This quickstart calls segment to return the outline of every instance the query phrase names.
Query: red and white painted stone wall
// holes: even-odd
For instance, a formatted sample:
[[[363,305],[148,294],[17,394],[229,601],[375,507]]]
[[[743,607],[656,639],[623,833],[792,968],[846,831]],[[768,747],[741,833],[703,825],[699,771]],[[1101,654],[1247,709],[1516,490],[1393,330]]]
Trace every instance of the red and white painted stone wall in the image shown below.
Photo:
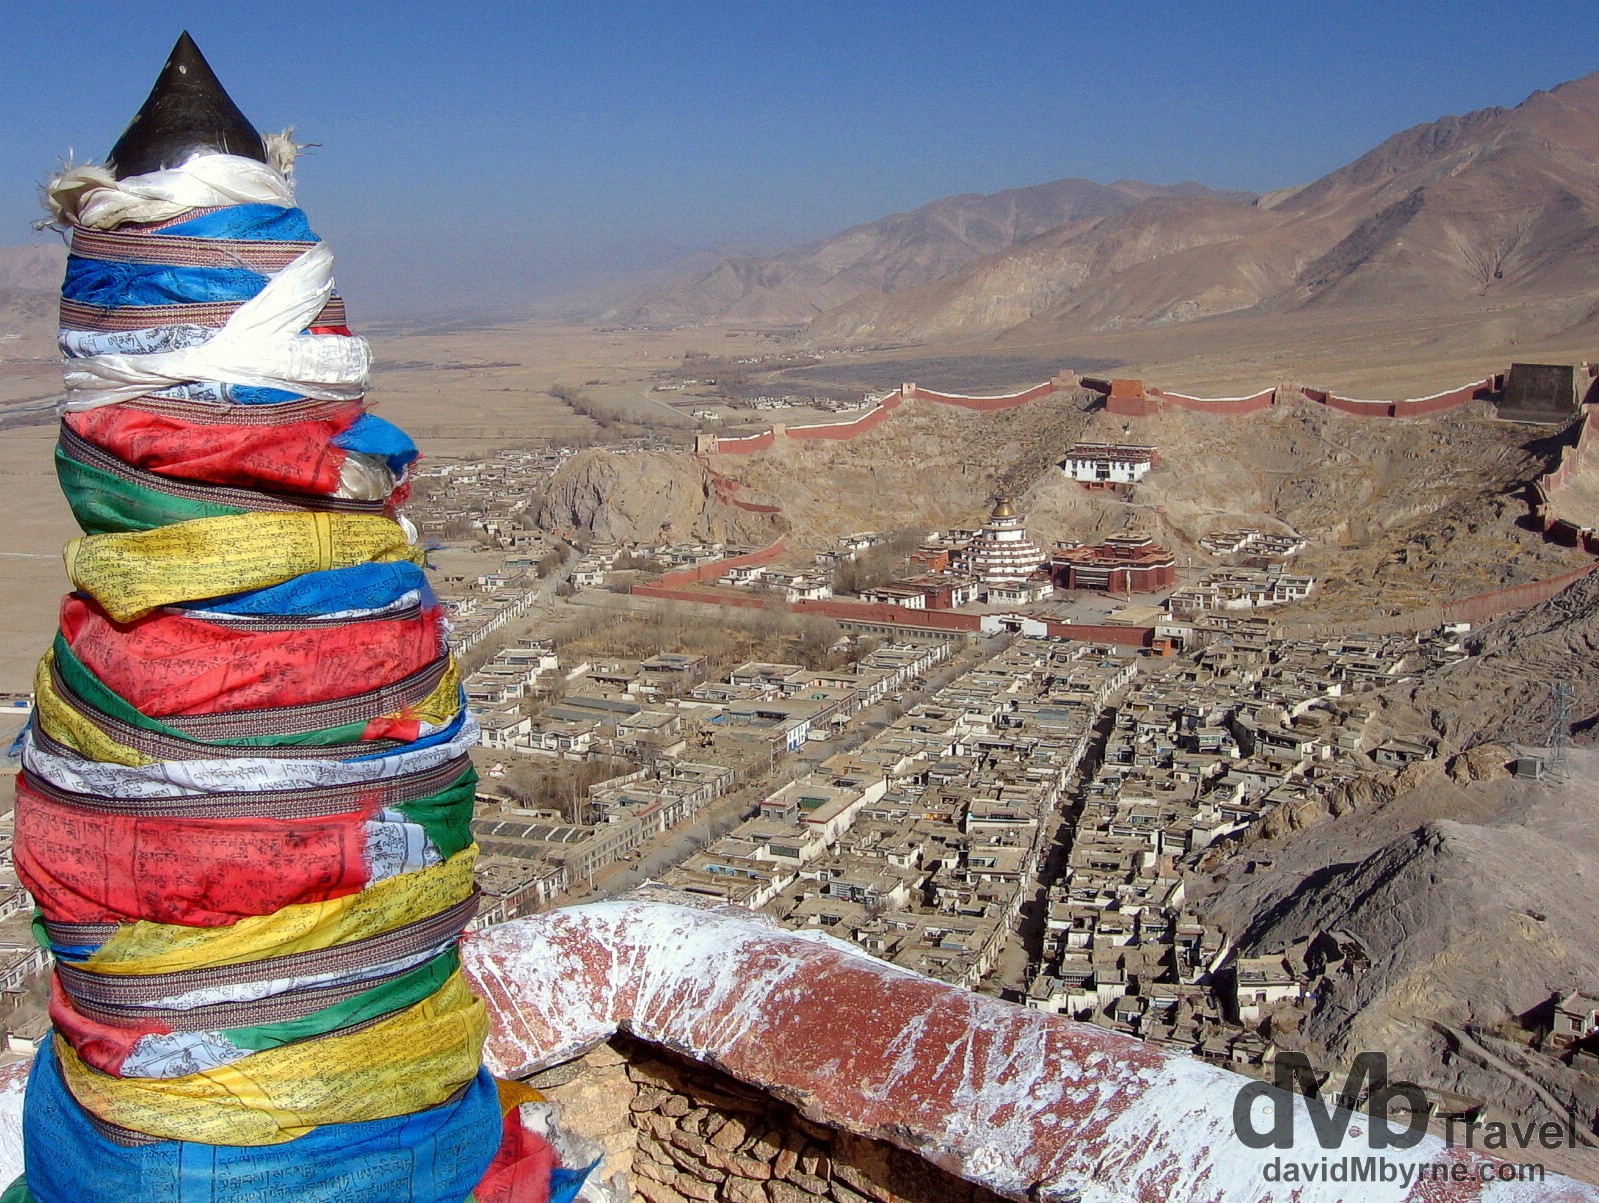
[[[1014,1199],[1339,1203],[1351,1198],[1347,1182],[1283,1185],[1267,1179],[1274,1159],[1322,1160],[1304,1101],[1296,1099],[1293,1149],[1247,1149],[1233,1133],[1233,1100],[1249,1079],[1116,1033],[1002,1002],[890,966],[825,936],[782,931],[733,908],[709,911],[657,902],[617,901],[561,910],[492,928],[472,938],[464,950],[468,972],[497,1015],[486,1056],[496,1072],[519,1077],[571,1059],[622,1031],[712,1067],[792,1105],[815,1124],[897,1144],[960,1178]],[[1502,1164],[1428,1136],[1403,1159],[1459,1165],[1465,1182],[1361,1183],[1358,1197],[1368,1203],[1469,1201],[1599,1203],[1599,1188],[1553,1175],[1532,1187],[1497,1181]],[[1349,1122],[1347,1148],[1365,1153],[1367,1117],[1356,1113]]]

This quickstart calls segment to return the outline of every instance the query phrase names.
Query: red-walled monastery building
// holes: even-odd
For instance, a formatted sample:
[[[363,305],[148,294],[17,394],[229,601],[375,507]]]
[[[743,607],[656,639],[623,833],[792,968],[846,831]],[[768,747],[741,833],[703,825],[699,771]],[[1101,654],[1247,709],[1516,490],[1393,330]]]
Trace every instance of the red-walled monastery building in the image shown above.
[[[1119,593],[1154,593],[1177,583],[1173,553],[1144,536],[1130,535],[1107,539],[1102,545],[1060,544],[1055,547],[1050,557],[1050,571],[1058,587],[1069,589],[1088,589]]]

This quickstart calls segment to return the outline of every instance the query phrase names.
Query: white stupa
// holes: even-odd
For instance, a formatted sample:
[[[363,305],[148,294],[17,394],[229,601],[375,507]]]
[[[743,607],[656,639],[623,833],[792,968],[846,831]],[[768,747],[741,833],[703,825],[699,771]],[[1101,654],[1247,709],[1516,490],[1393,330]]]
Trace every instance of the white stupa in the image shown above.
[[[1025,581],[1039,570],[1046,558],[1041,548],[1029,538],[1024,518],[1016,513],[1009,498],[1003,495],[998,498],[989,520],[980,530],[970,545],[968,560],[971,572],[987,586]]]

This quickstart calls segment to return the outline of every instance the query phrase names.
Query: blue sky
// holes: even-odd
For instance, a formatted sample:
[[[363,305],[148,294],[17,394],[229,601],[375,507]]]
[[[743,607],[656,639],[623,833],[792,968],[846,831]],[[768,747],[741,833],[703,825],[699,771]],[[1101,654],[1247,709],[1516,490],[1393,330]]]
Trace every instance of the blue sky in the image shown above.
[[[101,157],[142,100],[179,30],[188,27],[242,108],[264,131],[294,124],[300,138],[322,144],[302,165],[300,199],[340,257],[342,287],[360,312],[394,307],[378,298],[424,289],[446,306],[485,296],[518,299],[720,246],[779,247],[963,191],[985,192],[1070,176],[1267,189],[1303,183],[1355,157],[1397,130],[1450,113],[1521,101],[1529,92],[1599,69],[1599,6],[1589,0],[1499,3],[1267,3],[899,2],[681,3],[465,4],[323,0],[6,4],[0,23],[6,102],[0,129],[0,245],[29,241],[38,181],[66,154]]]

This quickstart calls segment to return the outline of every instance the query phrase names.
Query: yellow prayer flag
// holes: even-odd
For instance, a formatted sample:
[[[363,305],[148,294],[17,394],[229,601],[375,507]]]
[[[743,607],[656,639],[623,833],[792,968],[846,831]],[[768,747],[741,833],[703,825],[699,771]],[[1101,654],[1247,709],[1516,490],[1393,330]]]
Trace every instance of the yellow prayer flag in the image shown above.
[[[409,542],[403,529],[389,517],[307,511],[303,513],[258,513],[197,519],[141,532],[92,535],[72,539],[65,548],[66,572],[76,587],[90,594],[116,621],[128,621],[160,605],[218,597],[279,584],[304,573],[341,568],[373,561],[424,560],[423,550]]]
[[[257,1053],[230,1064],[183,1077],[169,1079],[117,1078],[90,1069],[61,1037],[54,1047],[66,1085],[79,1103],[110,1124],[159,1138],[239,1147],[283,1143],[324,1124],[355,1123],[413,1113],[442,1104],[477,1074],[488,1027],[487,1011],[457,971],[433,996],[352,1034],[321,1037]]]

